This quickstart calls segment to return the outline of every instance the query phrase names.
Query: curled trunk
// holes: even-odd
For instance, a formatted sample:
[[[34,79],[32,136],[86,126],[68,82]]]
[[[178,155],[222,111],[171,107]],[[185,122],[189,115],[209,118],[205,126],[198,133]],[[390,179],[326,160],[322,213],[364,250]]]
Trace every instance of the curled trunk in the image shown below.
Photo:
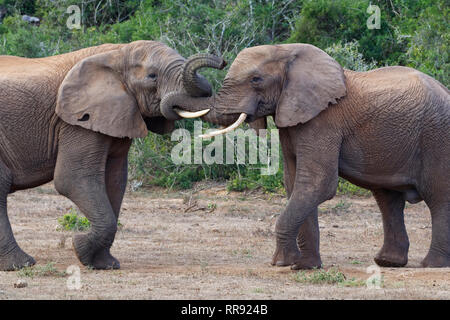
[[[183,69],[183,84],[185,89],[188,94],[194,97],[207,97],[211,96],[212,92],[211,86],[205,78],[197,74],[198,69],[207,67],[209,68],[222,69],[226,66],[226,62],[221,58],[214,55],[201,53],[191,56],[186,62]]]

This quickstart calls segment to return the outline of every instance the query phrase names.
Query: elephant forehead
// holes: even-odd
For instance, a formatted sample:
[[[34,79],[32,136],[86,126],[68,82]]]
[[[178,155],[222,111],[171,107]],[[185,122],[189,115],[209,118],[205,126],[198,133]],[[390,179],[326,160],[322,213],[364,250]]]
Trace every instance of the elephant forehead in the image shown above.
[[[248,74],[256,72],[258,68],[263,62],[264,58],[261,54],[256,54],[251,53],[247,54],[240,54],[235,60],[230,68],[226,78],[232,78],[237,80],[243,78],[245,78]]]
[[[140,63],[146,60],[165,62],[169,62],[175,59],[178,60],[184,60],[184,58],[175,50],[165,45],[165,44],[153,41],[137,41],[130,44],[129,50],[131,51],[130,58],[131,59],[130,63]]]
[[[233,63],[227,75],[227,78],[240,79],[244,78],[250,74],[257,73],[261,68],[265,64],[278,59],[277,52],[283,50],[276,46],[268,45],[256,46],[258,47],[247,48],[240,52]]]
[[[257,64],[253,63],[255,62],[250,62],[245,63],[241,63],[233,64],[228,73],[226,78],[228,78],[238,80],[246,77],[247,75],[251,73],[256,72],[257,68]]]

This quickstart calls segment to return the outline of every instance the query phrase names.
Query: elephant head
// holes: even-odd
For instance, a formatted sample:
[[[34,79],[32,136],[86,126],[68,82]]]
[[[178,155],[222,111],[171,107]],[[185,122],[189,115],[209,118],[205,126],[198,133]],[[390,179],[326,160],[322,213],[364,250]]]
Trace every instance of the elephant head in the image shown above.
[[[210,85],[205,78],[197,74],[196,70],[201,66],[220,68],[223,64],[223,60],[214,56],[203,54],[196,55],[186,60],[174,50],[161,43],[150,41],[138,41],[125,45],[103,45],[107,48],[101,53],[89,56],[76,63],[66,75],[59,89],[57,100],[56,114],[67,123],[115,137],[126,137],[131,138],[144,137],[148,134],[148,130],[158,133],[170,132],[174,126],[173,119],[165,119],[160,109],[160,102],[170,92],[178,92],[191,97],[204,97],[211,96],[212,90]],[[208,111],[198,113],[180,112],[183,117],[196,117]]]
[[[202,109],[212,109],[207,115],[202,117],[203,120],[224,125],[232,125],[228,128],[211,133],[208,137],[227,132],[233,129],[245,121],[249,122],[251,127],[258,129],[266,126],[265,116],[273,115],[277,127],[288,127],[309,121],[330,105],[336,103],[338,99],[346,95],[346,89],[344,72],[342,67],[326,53],[318,48],[307,44],[286,44],[282,45],[266,45],[244,49],[235,59],[224,81],[223,87],[217,94],[210,97],[193,98],[179,93],[172,93],[166,96],[162,102],[161,107],[161,112],[171,118],[171,110],[176,106],[185,110],[194,111]]]

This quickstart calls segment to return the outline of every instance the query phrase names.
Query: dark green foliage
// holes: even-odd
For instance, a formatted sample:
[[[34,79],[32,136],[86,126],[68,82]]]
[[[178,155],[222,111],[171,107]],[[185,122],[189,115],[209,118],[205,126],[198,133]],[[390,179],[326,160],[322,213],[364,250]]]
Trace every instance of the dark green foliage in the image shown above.
[[[376,1],[360,0],[305,0],[294,31],[287,42],[304,42],[313,44],[323,49],[338,43],[358,41],[359,49],[367,61],[378,61],[378,66],[391,65],[402,65],[414,67],[436,78],[445,85],[449,85],[450,64],[449,59],[450,39],[449,8],[448,1],[444,0],[380,0]],[[378,5],[381,10],[381,29],[368,29],[366,23],[371,14],[367,13],[368,4]]]
[[[36,7],[36,1],[34,0],[0,0],[0,7],[4,7],[9,14],[17,12],[24,14],[31,15],[35,13]]]

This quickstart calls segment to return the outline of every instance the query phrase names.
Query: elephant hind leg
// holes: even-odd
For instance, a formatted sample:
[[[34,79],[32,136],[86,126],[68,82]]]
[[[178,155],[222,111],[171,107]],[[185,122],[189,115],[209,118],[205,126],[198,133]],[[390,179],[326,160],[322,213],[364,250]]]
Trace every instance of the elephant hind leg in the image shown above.
[[[371,190],[381,211],[382,215],[384,234],[384,244],[374,259],[379,266],[388,267],[402,267],[406,265],[408,260],[409,241],[404,222],[404,210],[405,202],[403,194],[399,192],[381,189],[377,190]]]
[[[433,205],[429,205],[432,219],[432,238],[429,252],[422,262],[422,267],[450,267],[450,201],[444,200],[445,201]]]
[[[14,237],[7,213],[7,198],[12,182],[12,177],[8,168],[0,161],[0,271],[11,271],[35,264],[35,260],[23,251],[18,245]]]

